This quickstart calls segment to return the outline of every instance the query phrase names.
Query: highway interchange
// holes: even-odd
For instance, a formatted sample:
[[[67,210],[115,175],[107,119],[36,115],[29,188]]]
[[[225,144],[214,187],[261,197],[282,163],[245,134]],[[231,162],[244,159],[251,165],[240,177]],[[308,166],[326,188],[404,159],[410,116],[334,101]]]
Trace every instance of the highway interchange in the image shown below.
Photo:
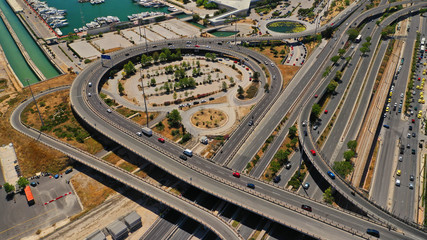
[[[137,124],[131,123],[119,114],[106,112],[107,107],[97,94],[88,97],[86,93],[97,93],[101,77],[110,70],[98,61],[92,64],[80,74],[71,87],[71,100],[73,108],[79,116],[96,130],[175,176],[200,189],[280,223],[318,238],[335,239],[366,237],[366,228],[378,228],[385,239],[424,239],[425,234],[393,218],[358,195],[352,196],[350,188],[338,178],[333,181],[324,176],[340,193],[368,213],[372,220],[313,201],[273,185],[246,176],[236,179],[231,176],[232,170],[196,156],[183,163],[177,157],[182,151],[181,147],[173,143],[159,144],[155,138],[138,137],[135,133],[141,128]],[[275,114],[278,107],[289,110],[293,104],[312,105],[312,93],[323,89],[327,81],[314,81],[323,65],[319,64],[315,67],[301,70],[307,77],[303,77],[304,81],[299,81],[297,85],[290,86],[280,93],[281,81],[272,79],[271,90],[254,109],[250,116],[254,116],[255,125],[274,128],[287,112],[285,111]],[[270,135],[269,129],[251,128],[247,123],[251,118],[247,117],[233,134],[223,149],[223,155],[232,157],[238,146],[254,142],[253,149],[258,145],[263,143],[262,137]],[[231,40],[226,38],[215,39],[198,39],[198,45],[211,45],[210,51],[216,51],[242,59],[250,57],[244,64],[262,73],[257,63],[270,62],[266,57],[242,47],[232,45],[221,47],[215,42]],[[156,45],[156,50],[166,47],[168,42],[185,51],[202,51],[206,49],[187,46],[186,40],[173,40],[148,45],[148,50],[143,46],[136,46],[111,54],[114,64],[124,61],[129,58],[140,55],[146,51],[153,51],[153,45]],[[222,223],[202,211],[191,214],[186,203],[178,206],[171,200],[166,204],[203,223],[212,229],[217,227],[215,231],[221,238],[228,239],[238,238],[235,232],[226,229]],[[51,139],[40,137],[39,141],[50,141],[48,144],[82,162],[87,162],[88,154],[84,155],[71,147],[63,145]],[[329,41],[317,58],[328,61],[334,50],[338,49],[342,40],[346,37],[343,28],[337,36],[338,41]],[[102,172],[146,193],[148,192],[137,186],[141,182],[129,183],[129,174],[111,172],[113,167],[105,168]],[[325,162],[311,159],[317,169],[323,176],[329,167]],[[37,138],[37,132],[22,126],[19,121],[14,123],[14,127],[27,134],[32,131],[32,137]],[[266,64],[269,74],[279,80],[280,72],[274,65]],[[310,134],[305,145],[305,150],[316,149]],[[304,211],[299,208],[302,202],[313,207],[313,214]],[[345,21],[361,23],[360,15],[356,13]],[[224,165],[229,159],[218,154],[214,160]],[[385,218],[399,231],[387,231]],[[254,182],[257,190],[250,190],[245,187],[248,182]],[[257,136],[258,141],[244,141],[252,136]],[[93,161],[89,166],[100,168],[92,156]],[[422,3],[411,8],[418,11]],[[388,19],[383,22],[384,26],[392,22]],[[297,119],[308,119],[304,115]],[[152,197],[158,200],[163,197],[156,196]],[[324,220],[312,220],[320,217]],[[307,111],[302,111],[302,115],[307,114]],[[299,92],[294,89],[305,89]],[[247,162],[250,157],[244,156]],[[247,40],[257,41],[259,38]],[[340,227],[332,226],[339,223]],[[89,81],[94,85],[89,87]],[[210,223],[216,222],[215,226]],[[290,36],[278,38],[283,39]],[[298,96],[304,94],[303,98]]]

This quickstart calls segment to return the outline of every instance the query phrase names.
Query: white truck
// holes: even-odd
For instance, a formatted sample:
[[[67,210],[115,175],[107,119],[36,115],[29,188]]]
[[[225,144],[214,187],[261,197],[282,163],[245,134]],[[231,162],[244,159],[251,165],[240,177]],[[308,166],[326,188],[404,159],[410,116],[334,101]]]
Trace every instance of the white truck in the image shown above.
[[[184,154],[190,157],[194,156],[193,155],[192,150],[188,149],[185,149],[183,153]]]
[[[152,136],[153,134],[153,133],[151,129],[147,127],[143,127],[141,130],[143,134],[145,134],[147,136]]]

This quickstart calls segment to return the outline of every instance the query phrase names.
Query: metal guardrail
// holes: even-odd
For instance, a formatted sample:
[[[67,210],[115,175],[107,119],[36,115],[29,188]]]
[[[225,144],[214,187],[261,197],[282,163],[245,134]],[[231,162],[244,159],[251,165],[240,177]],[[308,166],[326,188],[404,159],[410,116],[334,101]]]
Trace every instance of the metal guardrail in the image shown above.
[[[248,193],[268,201],[312,218],[314,219],[348,232],[362,237],[365,235],[355,230],[316,215],[307,212],[301,209],[263,194],[258,193],[258,192],[239,185],[219,177],[184,161],[156,146],[147,141],[143,138],[136,137],[135,133],[131,132],[112,121],[108,118],[101,114],[89,104],[86,94],[82,94],[83,98],[87,105],[92,111],[98,117],[107,123],[113,126],[117,129],[125,133],[137,141],[143,142],[147,146],[179,162],[185,166],[194,170],[219,182]],[[291,225],[287,222],[282,221],[279,219],[275,219],[262,213],[255,209],[250,208],[238,202],[224,196],[222,196],[191,181],[192,185],[206,192],[219,197],[238,206],[249,210],[253,212],[269,218],[275,221],[291,227],[299,231],[298,227]],[[97,129],[99,132],[122,145],[136,154],[146,159],[150,159],[143,154],[116,140],[101,130]],[[188,181],[188,179],[183,178],[172,171],[159,165],[158,167],[176,177],[185,180],[183,181]],[[116,114],[124,120],[137,127],[140,126],[121,115]],[[90,122],[87,123],[96,129],[96,125],[94,125]],[[109,107],[101,101],[105,108]],[[249,177],[256,181],[258,181],[255,178]],[[99,67],[96,69],[99,70],[103,68]],[[93,75],[96,70],[94,70],[91,75]],[[112,115],[117,113],[108,113]],[[353,216],[358,217],[355,213]],[[98,83],[96,81],[95,87]],[[285,189],[286,191],[290,192],[289,190]]]

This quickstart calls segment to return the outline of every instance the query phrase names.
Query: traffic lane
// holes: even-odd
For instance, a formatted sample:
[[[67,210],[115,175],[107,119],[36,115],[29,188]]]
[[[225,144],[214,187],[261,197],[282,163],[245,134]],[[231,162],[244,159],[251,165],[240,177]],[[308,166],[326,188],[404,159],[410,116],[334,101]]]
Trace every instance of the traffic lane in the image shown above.
[[[362,58],[358,70],[351,86],[345,99],[341,109],[353,109],[353,110],[349,111],[341,111],[337,118],[336,123],[332,129],[322,149],[323,154],[327,155],[332,156],[334,152],[337,145],[335,144],[340,142],[343,135],[347,126],[347,124],[351,116],[353,115],[353,119],[358,116],[354,116],[353,113],[354,107],[358,107],[353,104],[357,102],[358,96],[364,82],[359,80],[364,78],[365,74],[368,72],[369,64],[373,58],[373,54],[369,54],[369,56]],[[372,42],[377,42],[378,38],[373,38]],[[332,159],[329,159],[329,163],[331,164]],[[358,103],[361,104],[361,102]]]
[[[405,173],[411,172],[412,169],[416,168],[417,160],[417,137],[415,138],[411,136],[413,132],[418,136],[417,132],[418,128],[418,121],[414,119],[414,123],[410,122],[412,118],[415,118],[415,114],[409,114],[404,122],[405,136],[407,144],[411,147],[408,149],[410,161],[401,162],[398,166],[402,173],[399,178],[401,182],[401,187],[396,187],[394,195],[394,202],[393,207],[395,214],[414,221],[415,217],[414,210],[418,207],[414,205],[415,192],[413,189],[409,189],[409,175]],[[412,51],[414,48],[416,37],[416,31],[409,31],[405,47],[406,51],[403,52],[404,61],[402,65],[402,70],[399,77],[403,82],[408,78],[410,70],[410,60],[412,57]],[[419,15],[413,17],[410,25],[410,29],[417,29],[419,25]],[[419,107],[417,102],[415,102],[410,105]],[[415,150],[415,154],[411,154],[413,149]],[[402,91],[405,97],[405,91]],[[408,129],[412,126],[412,130]],[[407,202],[404,205],[403,202]]]
[[[31,101],[28,101],[24,104],[18,106],[11,116],[11,122],[14,128],[54,148],[95,169],[109,176],[114,176],[115,179],[159,201],[172,207],[180,212],[200,221],[212,229],[217,234],[234,239],[238,238],[235,232],[229,228],[229,226],[220,221],[218,218],[213,216],[209,213],[173,195],[147,183],[120,169],[113,167],[89,154],[81,150],[72,147],[52,137],[46,136],[36,131],[21,125],[19,118],[20,114],[23,110]],[[77,98],[82,98],[74,94],[70,96]],[[91,119],[94,123],[97,119]]]
[[[140,147],[144,147],[146,146],[141,146],[141,144],[137,144],[135,147],[132,141],[125,141],[128,142],[127,147],[127,148],[131,149]],[[272,186],[267,185],[260,187],[260,183],[256,183],[257,188],[256,186],[257,191],[262,192],[264,191],[264,186],[267,190],[267,188],[272,188]],[[211,186],[207,188],[214,193],[215,193],[221,192],[221,188],[219,190],[217,185]],[[192,181],[193,186],[195,183],[200,181],[198,174],[197,173],[195,177],[193,174]],[[179,173],[179,174],[177,172],[177,171],[182,169],[175,169],[174,174],[175,174],[183,176],[183,175],[187,175],[188,177],[188,174]],[[227,191],[227,196],[230,196],[234,189],[231,189]],[[119,140],[121,136],[116,136],[115,138],[118,143],[123,142]],[[277,190],[277,194],[282,197],[283,193],[284,192],[278,191]],[[258,206],[258,211],[259,209],[259,203],[253,202],[254,206]],[[155,160],[158,163],[164,160],[163,158]],[[302,201],[298,200],[297,199],[296,203],[297,207],[301,202]],[[246,199],[250,200],[248,198],[240,197],[235,197],[238,199]],[[355,218],[353,220],[349,222],[349,224],[353,224],[355,222]],[[271,207],[266,209],[264,209],[266,210],[261,212],[265,213],[268,212],[267,209],[271,209]],[[208,183],[209,181],[204,180],[204,182],[202,179],[202,182]],[[342,220],[338,222],[345,222],[345,219],[342,219]],[[361,226],[360,223],[353,227]],[[152,158],[151,156],[147,158],[149,159],[153,159],[154,155]],[[99,128],[104,128],[104,125],[100,125],[101,127]],[[170,166],[172,162],[169,162],[168,166]],[[247,183],[247,181],[246,181],[241,184],[243,184]],[[114,127],[113,129],[109,129],[114,131],[115,129]],[[102,133],[106,130],[101,130]],[[86,121],[91,122],[89,119]],[[146,152],[147,155],[150,152]],[[267,192],[273,192],[271,190]],[[137,151],[140,152],[145,152],[143,151]],[[273,215],[268,215],[271,216],[275,216]],[[231,173],[229,176],[231,177]],[[290,199],[286,199],[284,200],[288,200]],[[244,177],[241,178],[244,179]]]

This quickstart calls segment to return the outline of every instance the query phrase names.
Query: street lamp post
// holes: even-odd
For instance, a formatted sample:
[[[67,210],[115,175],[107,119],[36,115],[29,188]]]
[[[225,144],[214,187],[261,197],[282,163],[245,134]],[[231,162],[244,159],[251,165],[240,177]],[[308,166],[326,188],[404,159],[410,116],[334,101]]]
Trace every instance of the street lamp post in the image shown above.
[[[144,26],[144,35],[145,39],[146,51],[148,50],[148,45],[146,31],[146,26]]]
[[[31,94],[36,106],[36,108],[38,112],[39,116],[42,126],[44,126],[44,123],[40,112],[35,98],[32,91],[31,86],[29,82],[29,79],[26,79],[26,80],[28,84],[28,86],[30,90]]]
[[[142,65],[141,63],[140,71],[140,75],[141,83],[143,94],[143,98],[145,107],[146,117],[147,118],[146,123],[148,129],[149,126],[149,122],[148,111],[147,106],[145,93],[143,81],[142,76]]]

